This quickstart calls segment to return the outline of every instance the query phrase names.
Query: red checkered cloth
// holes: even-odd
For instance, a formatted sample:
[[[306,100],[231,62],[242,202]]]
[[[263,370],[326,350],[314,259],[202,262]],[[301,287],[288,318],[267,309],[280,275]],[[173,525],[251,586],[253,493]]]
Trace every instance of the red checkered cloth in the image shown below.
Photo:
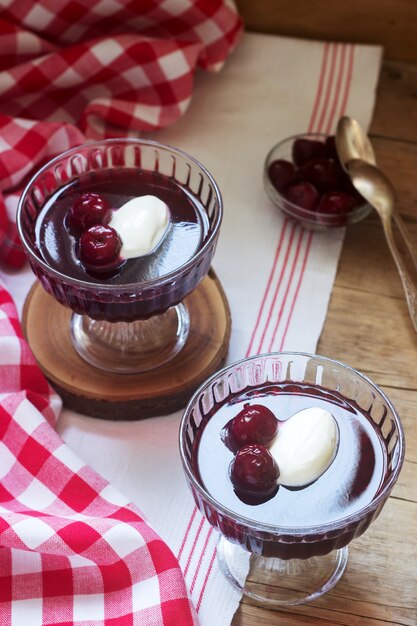
[[[22,337],[15,307],[7,292],[0,288],[0,601],[0,622],[1,626],[74,625],[162,625],[183,626],[196,624],[195,612],[188,599],[183,577],[175,558],[167,546],[143,520],[139,512],[120,494],[73,453],[51,427],[58,416],[61,404],[37,366],[28,346]]]
[[[22,336],[15,307],[8,293],[0,285],[0,626],[43,625],[82,626],[184,626],[196,623],[196,614],[190,603],[178,563],[167,546],[145,522],[137,509],[82,461],[63,443],[53,428],[62,404],[39,370]],[[191,97],[195,69],[218,70],[236,43],[243,25],[231,1],[223,0],[10,0],[0,7],[0,260],[18,268],[25,260],[17,238],[14,216],[20,191],[33,171],[52,156],[89,138],[126,135],[159,128],[175,121],[186,109]]]
[[[242,30],[242,23],[232,3],[226,0],[60,0],[8,0],[0,11],[0,194],[20,185],[23,177],[47,157],[87,138],[118,136],[157,129],[175,122],[186,109],[191,99],[194,75],[197,67],[211,71],[219,69],[235,45]],[[15,199],[5,201],[0,195],[0,258],[11,266],[20,267],[24,262],[13,222]]]

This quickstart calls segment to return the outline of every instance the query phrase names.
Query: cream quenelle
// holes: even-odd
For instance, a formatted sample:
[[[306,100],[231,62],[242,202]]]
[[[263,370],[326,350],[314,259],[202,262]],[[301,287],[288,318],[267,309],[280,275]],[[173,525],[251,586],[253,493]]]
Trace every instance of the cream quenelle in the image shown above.
[[[130,200],[113,212],[109,225],[117,232],[122,242],[120,254],[124,259],[134,258],[146,255],[154,251],[162,241],[167,233],[170,221],[170,212],[168,206],[156,196],[150,195],[144,195]]]
[[[339,430],[336,421],[329,411],[318,407],[311,407],[300,411],[281,424],[269,450],[279,467],[279,474],[278,483],[288,487],[303,487],[315,481],[328,469],[335,457],[338,448]]]

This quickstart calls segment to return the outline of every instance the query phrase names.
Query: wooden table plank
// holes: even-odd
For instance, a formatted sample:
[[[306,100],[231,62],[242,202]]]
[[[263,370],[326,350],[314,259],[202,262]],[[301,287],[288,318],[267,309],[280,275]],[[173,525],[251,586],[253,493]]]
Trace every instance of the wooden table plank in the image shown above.
[[[318,353],[343,361],[355,368],[367,373],[378,384],[393,387],[412,389],[416,387],[417,367],[417,338],[410,321],[406,304],[404,299],[385,296],[366,291],[352,290],[335,285],[324,330],[317,349]]]
[[[348,229],[326,321],[317,350],[348,362],[370,376],[376,383],[380,384],[396,406],[402,419],[406,435],[407,448],[404,469],[393,493],[380,518],[361,539],[353,543],[354,554],[368,560],[369,582],[364,581],[364,589],[371,587],[374,593],[370,617],[386,620],[391,624],[417,624],[417,596],[416,592],[417,534],[415,530],[415,521],[417,514],[417,490],[416,485],[417,453],[417,336],[410,321],[401,285],[393,262],[388,253],[381,227],[375,215],[355,228]],[[376,111],[371,133],[379,164],[392,181],[397,191],[399,210],[410,228],[417,246],[417,191],[415,180],[417,161],[417,133],[413,122],[416,118],[415,95],[417,67],[400,65],[389,64],[384,67],[379,88]],[[378,546],[384,546],[391,561],[389,568],[378,566]],[[358,614],[357,598],[353,595],[351,612]],[[335,590],[338,594],[346,582],[342,580]],[[355,571],[355,581],[360,581],[360,571]],[[412,115],[407,116],[414,98]],[[387,600],[395,603],[387,607]],[[381,586],[381,576],[386,579]]]
[[[410,321],[401,283],[385,242],[379,218],[373,214],[359,224],[350,226],[347,231],[326,320],[318,345],[317,352],[345,362],[363,372],[380,385],[396,407],[403,421],[407,445],[404,468],[390,498],[379,517],[364,534],[349,545],[349,563],[343,578],[329,593],[312,603],[290,609],[266,610],[244,598],[233,621],[233,626],[417,626],[417,336]],[[371,133],[379,164],[395,185],[398,197],[398,207],[408,226],[417,245],[417,66],[391,62],[384,64],[378,91],[376,108]]]
[[[268,611],[270,624],[315,624],[315,621],[304,621],[304,618],[317,618],[317,623],[356,626],[383,624],[410,626],[415,626],[417,613],[417,599],[415,591],[415,581],[409,574],[417,558],[417,536],[414,521],[417,515],[417,503],[391,497],[380,515],[363,536],[353,541],[349,547],[349,560],[347,569],[341,581],[329,592],[314,602],[306,605],[273,611]],[[256,624],[264,622],[248,621],[255,616],[256,606],[247,612],[241,604],[240,612],[234,618],[233,625]],[[281,622],[284,613],[287,621]],[[251,603],[245,600],[244,605]]]
[[[237,0],[237,5],[244,18],[248,29],[269,33],[324,40],[328,40],[377,43],[384,46],[387,57],[398,60],[417,62],[417,50],[415,44],[415,26],[417,19],[417,4],[411,0],[350,0],[346,2],[342,0],[272,0]]]
[[[396,140],[401,140],[407,143],[411,141],[417,141],[417,108],[416,104],[417,88],[417,63],[402,63],[390,61],[385,61],[382,67],[378,88],[378,93],[371,131],[373,135],[392,138]],[[413,29],[417,27],[414,22]]]

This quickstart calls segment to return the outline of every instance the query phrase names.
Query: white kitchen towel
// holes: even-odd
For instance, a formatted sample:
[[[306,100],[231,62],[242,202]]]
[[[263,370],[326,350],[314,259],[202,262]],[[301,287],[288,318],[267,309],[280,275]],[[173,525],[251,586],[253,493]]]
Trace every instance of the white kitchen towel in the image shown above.
[[[306,131],[332,133],[340,115],[347,114],[356,118],[367,129],[371,120],[382,53],[381,49],[374,46],[317,42],[247,33],[219,75],[198,75],[190,108],[176,124],[153,135],[154,139],[175,145],[192,154],[206,166],[219,184],[224,200],[225,213],[219,242],[213,265],[227,294],[232,314],[232,332],[228,363],[250,354],[282,350],[314,351],[324,322],[344,235],[343,228],[320,234],[305,230],[281,214],[268,199],[262,185],[263,162],[270,147],[285,137]],[[74,451],[140,507],[144,515],[177,555],[202,626],[225,626],[231,623],[241,596],[223,577],[216,560],[217,535],[196,510],[183,476],[178,450],[178,429],[181,413],[134,422],[109,422],[88,418],[64,409],[57,430]],[[3,271],[1,278],[20,306],[33,278],[27,270],[19,273]]]

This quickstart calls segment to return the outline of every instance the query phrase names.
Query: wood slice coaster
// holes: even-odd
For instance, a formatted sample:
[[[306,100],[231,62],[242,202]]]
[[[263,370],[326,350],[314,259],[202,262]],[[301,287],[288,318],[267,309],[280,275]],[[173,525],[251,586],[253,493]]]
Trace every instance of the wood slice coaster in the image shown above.
[[[138,374],[114,374],[99,370],[83,360],[76,352],[71,343],[70,332],[71,310],[61,305],[45,292],[39,282],[35,282],[26,299],[23,312],[23,330],[30,346],[42,370],[52,385],[61,396],[66,407],[89,416],[112,420],[134,420],[170,413],[184,407],[195,390],[202,382],[221,367],[227,355],[231,328],[230,312],[226,296],[214,272],[210,270],[208,275],[197,288],[185,300],[190,316],[190,333],[184,348],[169,362],[155,370]]]

